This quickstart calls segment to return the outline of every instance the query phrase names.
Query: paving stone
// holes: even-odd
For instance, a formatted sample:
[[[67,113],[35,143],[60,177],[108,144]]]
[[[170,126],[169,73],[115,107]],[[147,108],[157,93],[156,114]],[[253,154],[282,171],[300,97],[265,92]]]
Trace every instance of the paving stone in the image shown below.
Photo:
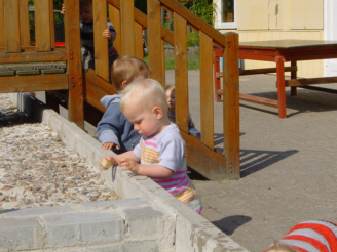
[[[0,218],[0,249],[8,249],[8,251],[17,250],[29,250],[41,248],[43,243],[42,236],[43,238],[43,230],[37,218]]]

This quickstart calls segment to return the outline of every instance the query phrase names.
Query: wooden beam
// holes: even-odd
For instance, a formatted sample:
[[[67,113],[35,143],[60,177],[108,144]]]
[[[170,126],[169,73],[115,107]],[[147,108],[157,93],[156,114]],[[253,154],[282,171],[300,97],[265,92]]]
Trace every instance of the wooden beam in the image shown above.
[[[136,57],[141,58],[141,60],[144,56],[144,47],[143,30],[142,26],[137,23],[135,23],[135,53]]]
[[[308,78],[298,79],[286,80],[286,85],[288,86],[295,87],[299,87],[304,85],[321,84],[333,84],[337,83],[337,77],[323,77],[321,78]]]
[[[66,74],[51,74],[49,75],[44,75],[24,76],[0,77],[0,92],[31,92],[36,91],[55,90],[68,89],[68,80]]]
[[[29,5],[28,0],[20,0],[20,21],[21,39],[21,44],[22,48],[24,48],[30,46],[30,36],[29,17]]]
[[[212,149],[214,148],[214,92],[213,87],[214,83],[213,78],[213,42],[211,38],[207,35],[199,31],[200,49],[200,69],[203,69],[200,72],[200,118],[201,140],[202,142]]]
[[[276,73],[276,68],[265,68],[261,69],[253,69],[243,70],[239,70],[239,74],[242,75],[252,75],[261,74]],[[297,71],[297,66],[296,68],[286,67],[285,68],[285,72],[291,72],[293,70]]]
[[[164,83],[164,71],[163,73],[164,65],[164,57],[162,47],[162,43],[161,39],[158,35],[161,31],[161,19],[160,14],[161,16],[160,4],[158,0],[147,0],[147,9],[148,13],[147,17],[148,31],[147,35],[149,56],[149,64],[151,71],[151,78],[155,79],[162,84]]]
[[[116,33],[116,37],[114,42],[114,46],[117,51],[117,52],[121,52],[121,31],[120,20],[120,16],[119,9],[116,7],[110,4],[108,7],[109,13],[109,17],[115,29]]]
[[[222,154],[214,152],[213,150],[209,148],[205,145],[198,139],[190,135],[185,132],[181,132],[182,135],[186,143],[186,156],[188,164],[195,170],[202,175],[210,179],[215,180],[220,180],[224,179],[228,176],[225,171],[226,163],[226,158]]]
[[[273,99],[271,99],[263,97],[252,95],[240,93],[239,96],[239,97],[241,100],[245,100],[247,101],[256,103],[261,104],[263,105],[272,107],[277,108],[277,100]]]
[[[5,43],[5,51],[10,52],[20,52],[21,50],[20,24],[19,7],[19,0],[4,0],[4,28],[6,40]]]
[[[188,132],[189,105],[188,100],[188,79],[187,56],[187,24],[185,19],[175,13],[174,16],[174,26],[175,38],[179,38],[175,42],[176,67],[175,71],[176,91],[176,117],[177,123],[182,131]]]
[[[103,37],[103,32],[107,27],[107,8],[106,1],[97,0],[93,0],[92,7],[93,5],[93,17],[94,33],[95,55],[95,68],[96,74],[109,81],[109,59],[108,44],[108,40]]]
[[[3,50],[5,48],[5,44],[6,38],[5,39],[6,31],[6,30],[4,26],[4,0],[0,0],[0,34],[2,34],[2,36],[0,36],[0,50]]]
[[[224,91],[223,96],[223,110],[224,114],[223,118],[224,136],[224,154],[226,158],[226,172],[229,178],[240,178],[239,147],[239,92],[238,94],[239,87],[238,68],[237,64],[238,56],[238,35],[234,33],[229,33],[225,38],[226,40],[224,52],[224,68],[223,87]]]
[[[33,51],[17,53],[8,53],[0,52],[0,64],[20,63],[29,62],[51,61],[63,61],[67,60],[66,53],[65,49],[61,48],[58,48],[54,50],[49,52],[37,52]]]
[[[121,54],[124,55],[128,55],[135,56],[135,33],[134,18],[135,20],[134,13],[134,0],[122,0],[124,1],[120,1],[120,14],[121,22],[120,20],[121,28]]]
[[[52,3],[50,0],[40,0],[34,2],[35,6],[35,33],[36,47],[37,51],[50,51],[52,47],[51,34],[52,31],[50,26],[51,18],[52,13],[50,11]]]
[[[80,38],[80,32],[79,1],[65,0],[65,6],[66,10],[65,17],[65,31],[66,47],[68,58],[68,70],[69,92],[68,106],[69,112],[69,119],[74,122],[80,127],[83,128],[84,126],[84,99],[82,77],[81,53]]]

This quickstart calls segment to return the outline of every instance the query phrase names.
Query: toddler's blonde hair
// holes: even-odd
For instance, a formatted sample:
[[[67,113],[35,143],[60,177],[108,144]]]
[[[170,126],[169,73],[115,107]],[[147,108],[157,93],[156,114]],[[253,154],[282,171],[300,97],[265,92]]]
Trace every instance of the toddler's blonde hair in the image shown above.
[[[262,252],[295,252],[297,251],[287,246],[283,245],[278,242],[274,242],[273,245],[266,250]]]
[[[120,106],[122,113],[130,102],[136,102],[139,107],[144,110],[152,110],[152,108],[156,106],[160,107],[165,115],[167,114],[167,106],[165,94],[163,89],[159,82],[153,79],[137,79],[131,83],[121,92],[121,97]]]

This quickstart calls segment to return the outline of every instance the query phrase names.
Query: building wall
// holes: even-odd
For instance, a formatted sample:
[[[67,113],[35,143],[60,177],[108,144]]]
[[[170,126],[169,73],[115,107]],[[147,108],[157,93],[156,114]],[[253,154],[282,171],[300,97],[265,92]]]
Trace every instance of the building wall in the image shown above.
[[[324,40],[324,0],[253,0],[249,1],[245,0],[235,0],[236,16],[236,25],[237,29],[235,31],[239,33],[239,42],[252,41],[287,39]],[[299,70],[298,75],[305,77],[323,76],[324,70],[323,60],[313,60],[311,61],[303,61],[298,64]],[[252,61],[246,60],[246,68],[271,67],[275,64],[270,62]],[[225,32],[229,30],[221,30],[221,32]],[[220,0],[216,0],[218,3]]]

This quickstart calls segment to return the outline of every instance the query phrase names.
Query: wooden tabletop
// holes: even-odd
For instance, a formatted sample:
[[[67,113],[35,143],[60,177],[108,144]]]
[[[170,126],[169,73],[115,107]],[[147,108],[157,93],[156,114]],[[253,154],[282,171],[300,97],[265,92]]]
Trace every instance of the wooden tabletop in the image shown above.
[[[307,47],[311,47],[332,46],[337,46],[337,41],[312,40],[273,40],[271,41],[259,41],[245,42],[239,43],[239,47],[242,48],[266,48],[281,49],[292,48]]]

